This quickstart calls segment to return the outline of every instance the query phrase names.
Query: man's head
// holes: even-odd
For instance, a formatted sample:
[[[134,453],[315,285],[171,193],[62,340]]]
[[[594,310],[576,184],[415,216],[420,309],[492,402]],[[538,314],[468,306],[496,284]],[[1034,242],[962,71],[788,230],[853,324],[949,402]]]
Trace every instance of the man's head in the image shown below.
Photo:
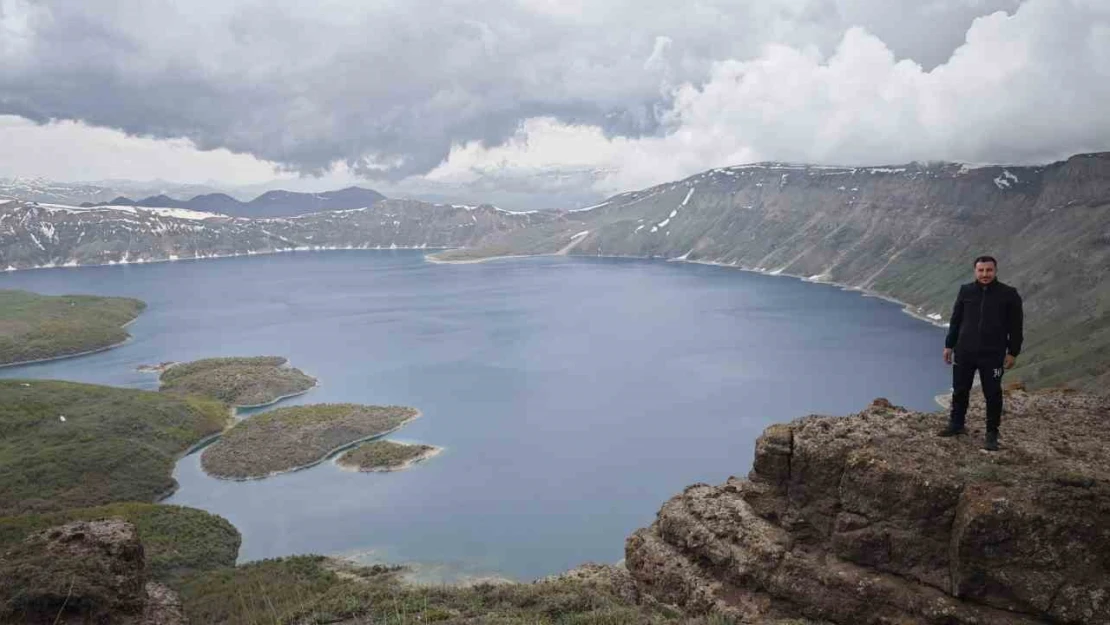
[[[991,256],[985,255],[976,258],[974,265],[976,282],[982,285],[986,285],[992,282],[996,279],[997,265],[996,259]]]

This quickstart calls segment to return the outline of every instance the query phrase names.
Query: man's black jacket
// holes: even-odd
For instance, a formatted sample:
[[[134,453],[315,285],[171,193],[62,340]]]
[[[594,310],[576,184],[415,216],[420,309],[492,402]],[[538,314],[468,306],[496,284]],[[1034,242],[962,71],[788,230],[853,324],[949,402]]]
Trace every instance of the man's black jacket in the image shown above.
[[[961,285],[951,316],[945,346],[963,354],[978,353],[1019,355],[1023,340],[1023,320],[1022,301],[1016,289],[995,279],[986,286],[975,282]]]

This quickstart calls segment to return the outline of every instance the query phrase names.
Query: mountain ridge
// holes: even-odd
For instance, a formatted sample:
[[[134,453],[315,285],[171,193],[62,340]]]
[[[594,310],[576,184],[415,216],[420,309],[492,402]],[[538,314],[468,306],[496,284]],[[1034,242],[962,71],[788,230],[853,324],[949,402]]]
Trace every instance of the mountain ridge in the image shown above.
[[[11,270],[91,265],[108,265],[326,249],[440,249],[471,245],[493,234],[523,228],[554,217],[536,212],[514,213],[491,206],[439,205],[407,200],[382,200],[371,206],[349,209],[320,211],[287,217],[243,218],[182,208],[117,205],[79,207],[0,200],[0,268]]]
[[[278,190],[268,191],[249,201],[244,202],[224,193],[212,193],[197,195],[187,200],[178,200],[163,194],[148,197],[138,200],[133,200],[125,196],[119,196],[106,203],[83,202],[78,207],[91,208],[104,205],[115,206],[132,206],[154,208],[177,208],[222,214],[227,216],[260,218],[271,217],[286,217],[328,210],[341,210],[365,207],[387,198],[376,191],[355,186],[351,186],[338,190],[319,193],[307,193]]]

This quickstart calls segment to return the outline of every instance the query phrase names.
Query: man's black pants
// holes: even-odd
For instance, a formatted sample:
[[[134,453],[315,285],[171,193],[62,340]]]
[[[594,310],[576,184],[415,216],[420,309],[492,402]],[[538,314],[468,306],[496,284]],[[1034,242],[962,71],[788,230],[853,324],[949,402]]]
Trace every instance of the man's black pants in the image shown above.
[[[1005,353],[957,353],[954,358],[953,373],[953,389],[950,418],[950,424],[956,428],[964,427],[971,389],[975,372],[979,372],[981,386],[986,402],[986,430],[997,432],[1000,424],[1003,402],[1001,382],[1004,371],[1003,364]]]

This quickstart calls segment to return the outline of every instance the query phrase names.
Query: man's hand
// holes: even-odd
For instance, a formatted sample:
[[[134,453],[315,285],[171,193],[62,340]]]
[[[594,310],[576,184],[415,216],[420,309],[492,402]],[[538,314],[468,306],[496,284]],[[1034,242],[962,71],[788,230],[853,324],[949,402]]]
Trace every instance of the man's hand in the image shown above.
[[[953,349],[949,348],[945,348],[943,353],[944,363],[951,365],[953,361]]]
[[[1003,362],[1004,369],[1010,369],[1014,366],[1015,362],[1015,357],[1009,354],[1006,354],[1004,360],[1004,364]]]

